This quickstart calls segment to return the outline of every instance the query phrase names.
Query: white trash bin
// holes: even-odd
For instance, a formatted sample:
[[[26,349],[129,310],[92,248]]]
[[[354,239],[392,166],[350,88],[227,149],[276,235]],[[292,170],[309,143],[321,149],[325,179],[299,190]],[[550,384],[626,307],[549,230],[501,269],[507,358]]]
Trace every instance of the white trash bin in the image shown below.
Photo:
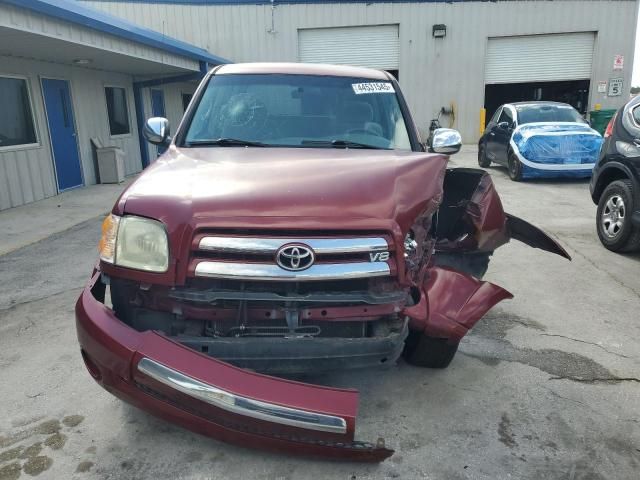
[[[120,183],[124,181],[124,153],[119,147],[103,147],[96,149],[99,171],[100,183]]]

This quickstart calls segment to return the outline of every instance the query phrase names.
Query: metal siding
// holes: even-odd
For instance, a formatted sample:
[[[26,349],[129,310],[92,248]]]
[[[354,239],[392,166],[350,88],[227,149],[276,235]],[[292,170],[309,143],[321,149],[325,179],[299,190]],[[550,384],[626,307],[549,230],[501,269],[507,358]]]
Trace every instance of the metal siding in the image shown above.
[[[66,79],[70,82],[72,102],[76,119],[77,137],[85,183],[92,184],[96,181],[92,149],[90,139],[94,137],[100,138],[105,145],[117,146],[125,152],[125,169],[127,176],[141,171],[141,166],[133,104],[132,77],[120,74],[10,57],[0,57],[0,75],[7,74],[27,77],[33,106],[39,146],[35,148],[0,151],[0,210],[20,205],[52,196],[57,194],[53,162],[40,82],[41,77]],[[125,87],[128,92],[128,101],[132,131],[130,135],[112,139],[109,133],[104,85],[116,85]]]
[[[624,76],[625,88],[629,86],[634,48],[633,41],[637,18],[635,1],[590,0],[524,1],[433,3],[336,3],[275,6],[275,33],[271,33],[271,7],[267,5],[176,5],[113,1],[107,2],[79,0],[88,5],[157,29],[165,21],[167,35],[193,42],[233,61],[298,61],[297,37],[299,29],[398,24],[400,29],[400,45],[399,60],[400,83],[419,127],[424,131],[440,107],[455,104],[457,112],[453,126],[461,131],[465,142],[475,142],[478,137],[479,112],[484,103],[485,58],[487,51],[488,38],[494,37],[572,32],[597,32],[591,78],[593,82],[617,76]],[[625,97],[606,98],[592,88],[590,106],[600,102],[604,108],[616,108],[624,102]],[[434,23],[447,24],[447,36],[443,39],[432,39],[431,30]],[[625,70],[621,73],[612,71],[614,54],[625,54]],[[175,9],[185,14],[177,18],[171,16]],[[197,18],[200,26],[194,26],[193,18]]]
[[[485,82],[489,84],[500,83],[519,83],[539,81],[556,81],[586,79],[591,77],[595,37],[593,32],[567,34],[506,37],[489,39],[486,61]]]
[[[97,31],[87,27],[54,18],[32,11],[7,5],[0,4],[0,26],[4,26],[21,31],[50,37],[71,42],[75,44],[88,46],[137,58],[155,62],[161,65],[169,65],[188,70],[199,71],[199,65],[198,61],[135,42],[123,39],[113,35]]]
[[[26,77],[28,85],[39,146],[26,149],[0,150],[0,210],[8,208],[51,196],[57,193],[54,173],[42,96],[40,92],[39,79],[33,73],[33,69],[24,67],[28,62],[0,56],[0,75],[14,75]]]
[[[133,22],[114,16],[106,15],[102,12],[85,6],[75,1],[65,0],[4,0],[4,2],[45,16],[49,19],[55,18],[70,24],[85,26],[93,30],[109,34],[121,39],[129,40],[137,44],[149,46],[155,49],[161,44],[163,51],[198,61],[210,62],[214,64],[227,63],[227,60],[211,55],[207,51],[185,42],[168,37],[160,32],[141,27]]]
[[[381,25],[377,26],[307,29],[298,31],[298,60],[307,63],[323,63],[349,65],[389,70],[399,69],[399,40],[398,25]]]

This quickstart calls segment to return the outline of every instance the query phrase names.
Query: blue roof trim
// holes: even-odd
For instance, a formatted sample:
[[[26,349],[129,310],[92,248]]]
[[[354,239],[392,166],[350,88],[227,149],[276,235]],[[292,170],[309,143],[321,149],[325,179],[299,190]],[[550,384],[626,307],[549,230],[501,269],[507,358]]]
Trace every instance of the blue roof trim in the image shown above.
[[[195,5],[272,5],[271,0],[89,0],[98,3],[135,3],[158,4]],[[300,4],[327,4],[364,3],[368,4],[385,3],[452,3],[475,2],[486,2],[496,3],[500,0],[274,0],[273,5]]]
[[[29,10],[61,20],[81,25],[92,29],[174,54],[214,65],[232,63],[228,60],[211,54],[205,50],[182,41],[165,36],[158,32],[144,28],[130,22],[85,6],[75,1],[65,0],[0,0],[0,2]]]

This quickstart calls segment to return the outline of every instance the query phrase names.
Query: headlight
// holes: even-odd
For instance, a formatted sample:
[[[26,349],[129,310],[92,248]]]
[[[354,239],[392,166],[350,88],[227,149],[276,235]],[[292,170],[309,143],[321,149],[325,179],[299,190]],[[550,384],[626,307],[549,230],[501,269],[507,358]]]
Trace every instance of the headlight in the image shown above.
[[[163,224],[157,221],[145,218],[133,216],[119,217],[111,214],[105,219],[102,229],[102,236],[99,246],[100,257],[102,261],[116,265],[135,269],[153,272],[165,272],[168,268],[169,253],[167,235]]]

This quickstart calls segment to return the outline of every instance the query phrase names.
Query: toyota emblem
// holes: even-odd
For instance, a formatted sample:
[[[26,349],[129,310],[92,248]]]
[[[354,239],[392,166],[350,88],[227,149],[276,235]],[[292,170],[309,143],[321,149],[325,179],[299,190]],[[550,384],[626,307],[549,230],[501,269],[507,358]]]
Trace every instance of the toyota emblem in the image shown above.
[[[301,244],[289,244],[281,247],[276,254],[276,263],[282,268],[289,271],[302,271],[312,266],[315,260],[315,256],[313,250],[308,246]]]

